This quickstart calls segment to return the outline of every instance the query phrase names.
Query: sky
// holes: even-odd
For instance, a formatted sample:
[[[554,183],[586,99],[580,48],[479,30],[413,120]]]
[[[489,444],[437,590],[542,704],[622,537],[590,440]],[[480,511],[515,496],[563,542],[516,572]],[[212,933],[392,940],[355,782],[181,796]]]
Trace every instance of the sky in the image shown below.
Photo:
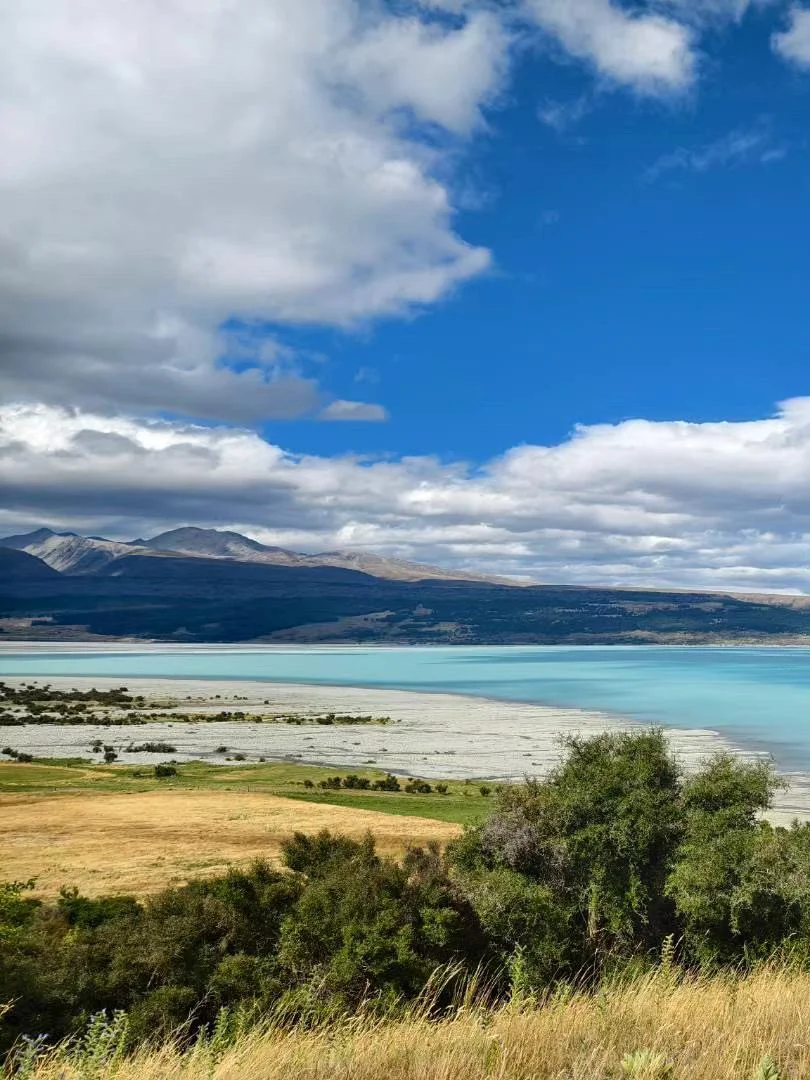
[[[810,592],[810,322],[807,299],[810,240],[810,6],[763,0],[303,0],[7,0],[0,9],[0,535],[42,526],[127,539],[186,524],[237,529],[265,542],[308,551],[349,548],[541,581]]]

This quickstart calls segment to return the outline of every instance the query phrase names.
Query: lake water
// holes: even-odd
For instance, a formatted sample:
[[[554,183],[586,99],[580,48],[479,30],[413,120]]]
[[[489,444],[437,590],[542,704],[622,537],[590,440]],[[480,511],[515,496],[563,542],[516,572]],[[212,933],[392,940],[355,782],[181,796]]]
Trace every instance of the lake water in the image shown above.
[[[0,654],[0,674],[42,679],[51,676],[109,677],[123,680],[138,678],[188,678],[252,680],[440,692],[602,711],[671,727],[715,729],[737,745],[770,750],[783,769],[810,771],[810,649],[633,647],[431,647],[427,648],[155,646],[137,647],[41,646],[6,647]]]

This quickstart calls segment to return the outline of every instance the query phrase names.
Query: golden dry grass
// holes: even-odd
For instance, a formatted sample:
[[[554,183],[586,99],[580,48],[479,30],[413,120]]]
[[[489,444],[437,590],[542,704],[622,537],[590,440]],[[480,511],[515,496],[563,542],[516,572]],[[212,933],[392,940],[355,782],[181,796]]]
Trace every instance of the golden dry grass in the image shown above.
[[[0,878],[19,880],[36,879],[39,895],[54,895],[62,885],[75,885],[88,896],[110,893],[146,893],[190,878],[220,873],[230,865],[242,865],[259,856],[277,862],[281,842],[294,831],[315,832],[326,827],[358,838],[370,829],[383,853],[401,853],[408,844],[444,843],[461,831],[459,826],[440,821],[299,801],[266,794],[204,791],[173,791],[126,794],[83,793],[72,795],[0,795]]]
[[[324,1031],[273,1032],[246,1037],[214,1063],[199,1050],[182,1056],[167,1048],[106,1067],[103,1075],[110,1080],[485,1080],[606,1080],[628,1075],[640,1080],[753,1080],[766,1054],[777,1064],[779,1080],[802,1080],[810,1075],[810,975],[766,970],[745,978],[696,980],[677,985],[652,977],[626,987],[528,1010],[508,1008],[496,1013],[465,1012],[441,1024],[420,1019],[375,1024],[361,1020]],[[88,1074],[62,1060],[43,1063],[32,1080],[78,1080]],[[659,1056],[659,1067],[626,1072],[620,1067],[625,1054],[646,1049]]]

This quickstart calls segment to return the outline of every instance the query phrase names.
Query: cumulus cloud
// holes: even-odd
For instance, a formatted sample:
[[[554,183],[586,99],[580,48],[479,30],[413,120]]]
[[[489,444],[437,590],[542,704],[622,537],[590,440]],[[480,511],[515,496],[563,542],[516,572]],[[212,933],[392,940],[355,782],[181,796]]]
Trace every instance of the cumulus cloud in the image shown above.
[[[4,400],[71,404],[98,411],[158,412],[239,423],[320,413],[329,398],[305,363],[283,346],[285,326],[312,324],[345,326],[430,306],[489,267],[492,253],[460,237],[454,225],[453,149],[485,125],[485,113],[507,87],[515,41],[532,25],[556,40],[564,54],[590,65],[602,81],[653,96],[681,92],[695,80],[699,13],[741,13],[745,0],[668,0],[640,9],[616,0],[437,0],[392,5],[346,0],[82,0],[8,0],[0,8],[0,352]],[[262,325],[264,338],[235,365],[223,363],[222,326],[235,318]],[[542,114],[547,123],[564,125],[571,110],[552,104]],[[784,52],[806,13],[796,11],[792,30],[776,42]]]
[[[785,59],[801,67],[810,67],[810,8],[796,6],[791,9],[787,30],[774,34],[772,41],[774,49]]]
[[[460,138],[475,128],[504,76],[510,42],[504,26],[484,11],[448,24],[397,16],[388,8],[345,0],[119,0],[10,0],[0,8],[0,347],[6,399],[70,402],[97,409],[165,410],[241,421],[312,412],[319,404],[318,388],[271,341],[238,369],[220,364],[219,326],[231,317],[287,323],[346,324],[433,303],[490,264],[489,251],[466,243],[453,229],[453,200],[435,138],[425,138],[426,126]]]
[[[716,588],[810,590],[810,398],[785,402],[774,417],[747,422],[704,423],[635,421],[579,428],[559,446],[519,446],[479,467],[421,456],[395,460],[289,454],[250,430],[108,417],[44,406],[8,407],[0,411],[0,527],[5,534],[41,524],[128,538],[185,523],[235,528],[267,542],[310,550],[353,548],[546,581]]]
[[[605,78],[643,93],[662,94],[684,91],[695,80],[697,61],[692,32],[683,22],[654,12],[641,13],[627,10],[610,0],[525,0],[525,12],[542,28],[557,39],[569,53],[590,63]]]
[[[482,121],[481,109],[497,92],[506,76],[508,33],[505,24],[491,12],[475,10],[460,29],[452,34],[436,23],[427,23],[415,17],[383,21],[366,32],[347,53],[342,65],[348,81],[362,88],[370,107],[385,110],[408,105],[423,119],[460,134],[466,133]]]

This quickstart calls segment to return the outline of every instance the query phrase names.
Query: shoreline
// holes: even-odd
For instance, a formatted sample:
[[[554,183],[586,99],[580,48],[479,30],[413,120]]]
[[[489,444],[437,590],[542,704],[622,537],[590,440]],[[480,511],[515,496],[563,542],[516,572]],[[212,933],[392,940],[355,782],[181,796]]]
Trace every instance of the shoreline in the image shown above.
[[[722,638],[700,641],[659,641],[617,642],[603,641],[581,642],[476,642],[464,643],[387,641],[375,642],[353,641],[300,641],[180,642],[169,640],[129,638],[89,639],[5,638],[0,641],[0,657],[34,649],[122,652],[175,651],[184,652],[261,651],[274,652],[353,651],[386,651],[419,650],[432,651],[445,649],[518,650],[602,649],[635,651],[664,649],[715,650],[752,649],[810,651],[810,635],[789,635],[784,640],[772,635],[765,639],[754,638],[744,639]]]
[[[203,713],[235,708],[267,715],[335,713],[389,715],[391,725],[347,725],[339,728],[250,721],[185,721],[107,727],[100,725],[31,725],[0,728],[1,743],[43,757],[85,756],[94,737],[119,745],[148,738],[171,740],[177,761],[201,760],[226,763],[216,750],[225,743],[230,753],[244,753],[248,763],[259,760],[326,766],[341,769],[371,766],[398,774],[435,779],[465,779],[504,782],[545,775],[561,757],[560,740],[567,736],[644,728],[644,723],[599,711],[540,705],[453,693],[231,679],[52,676],[43,677],[5,676],[2,681],[15,686],[34,683],[60,689],[113,689],[124,685],[153,704],[167,702],[177,712]],[[664,727],[669,743],[688,772],[717,751],[730,751],[751,761],[770,756],[766,752],[738,747],[714,730]],[[786,825],[795,817],[810,819],[810,774],[783,774],[791,787],[777,795],[770,819]],[[120,762],[135,765],[165,759],[166,755],[123,753]]]

